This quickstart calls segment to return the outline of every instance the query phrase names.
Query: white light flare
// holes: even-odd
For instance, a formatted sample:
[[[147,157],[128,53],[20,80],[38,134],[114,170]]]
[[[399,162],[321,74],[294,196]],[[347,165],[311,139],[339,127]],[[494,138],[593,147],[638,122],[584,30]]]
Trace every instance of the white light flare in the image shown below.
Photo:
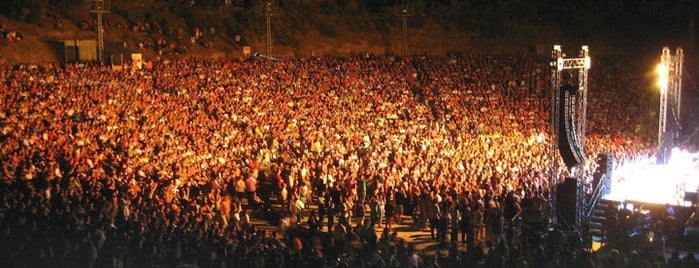
[[[665,63],[660,63],[657,67],[656,72],[657,70],[658,76],[658,85],[661,91],[661,93],[663,93],[667,90],[668,86],[668,79],[669,75],[668,72],[668,68]]]
[[[655,157],[643,156],[620,164],[613,172],[611,193],[604,198],[619,201],[632,201],[656,204],[665,204],[687,206],[691,203],[683,201],[685,192],[696,192],[699,185],[699,154],[674,149],[671,158],[666,165],[657,165]]]

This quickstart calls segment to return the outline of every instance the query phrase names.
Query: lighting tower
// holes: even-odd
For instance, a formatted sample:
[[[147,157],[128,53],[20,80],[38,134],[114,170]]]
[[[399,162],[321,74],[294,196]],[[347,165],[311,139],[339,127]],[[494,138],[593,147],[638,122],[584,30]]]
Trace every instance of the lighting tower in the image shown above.
[[[588,45],[581,46],[578,58],[565,58],[560,45],[554,45],[552,52],[551,72],[551,86],[552,90],[551,109],[550,146],[551,171],[550,178],[551,196],[550,200],[553,200],[551,206],[552,211],[556,211],[555,190],[555,186],[559,182],[558,173],[559,167],[557,131],[561,125],[559,118],[561,112],[558,104],[561,98],[560,89],[564,82],[563,76],[564,72],[577,71],[578,96],[576,106],[576,132],[582,149],[585,145],[586,113],[588,81],[588,71],[591,65]],[[582,174],[582,170],[576,170],[577,174],[573,174],[574,177],[580,178]],[[555,223],[556,219],[555,213],[551,213],[551,221]]]
[[[278,0],[262,0],[261,4],[262,6],[262,11],[266,18],[266,43],[265,41],[266,49],[265,56],[269,59],[271,64],[272,58],[272,47],[271,49],[272,42],[271,19],[274,15],[275,17],[278,13],[279,7]]]
[[[671,55],[669,47],[663,47],[661,57],[661,62],[658,66],[657,70],[659,74],[660,100],[658,137],[658,162],[663,164],[667,163],[671,151],[674,146],[674,140],[679,133],[680,121],[681,87],[683,58],[684,56],[682,47],[676,49],[675,55]]]
[[[110,0],[93,0],[91,3],[91,13],[97,13],[97,33],[98,37],[97,44],[98,59],[101,64],[103,62],[104,46],[104,32],[102,20],[102,15],[105,13],[110,13]]]
[[[413,15],[414,5],[414,0],[396,0],[396,6],[395,13],[402,18],[402,56],[407,58],[408,50],[408,30],[407,21],[408,17]]]

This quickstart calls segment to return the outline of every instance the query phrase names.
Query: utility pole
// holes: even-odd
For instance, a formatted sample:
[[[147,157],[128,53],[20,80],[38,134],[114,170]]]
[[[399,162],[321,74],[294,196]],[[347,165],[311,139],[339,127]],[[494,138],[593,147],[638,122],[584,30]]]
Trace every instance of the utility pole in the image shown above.
[[[396,15],[401,17],[402,21],[402,56],[407,58],[408,52],[408,30],[407,23],[408,17],[413,15],[414,9],[414,0],[396,0],[396,6],[395,11]]]
[[[265,41],[266,50],[265,55],[268,59],[270,63],[271,68],[272,56],[272,47],[271,49],[272,42],[271,19],[274,15],[275,17],[278,13],[279,7],[278,0],[262,0],[261,5],[262,7],[262,11],[266,18],[266,43]]]
[[[96,29],[98,37],[97,43],[97,51],[98,61],[103,64],[104,44],[104,33],[102,17],[103,13],[110,13],[110,0],[93,0],[91,3],[91,13],[97,13],[97,29]]]

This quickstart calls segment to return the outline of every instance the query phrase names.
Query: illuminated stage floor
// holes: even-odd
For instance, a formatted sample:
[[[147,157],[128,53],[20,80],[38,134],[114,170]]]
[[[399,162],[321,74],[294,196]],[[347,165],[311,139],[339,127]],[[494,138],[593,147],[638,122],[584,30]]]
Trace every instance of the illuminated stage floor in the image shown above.
[[[699,154],[691,154],[683,152],[673,152],[673,156],[667,165],[659,165],[655,163],[655,158],[644,158],[626,162],[621,164],[613,171],[611,193],[603,197],[604,199],[618,201],[625,201],[642,203],[681,206],[691,206],[691,202],[685,201],[685,192],[697,192],[699,185]]]

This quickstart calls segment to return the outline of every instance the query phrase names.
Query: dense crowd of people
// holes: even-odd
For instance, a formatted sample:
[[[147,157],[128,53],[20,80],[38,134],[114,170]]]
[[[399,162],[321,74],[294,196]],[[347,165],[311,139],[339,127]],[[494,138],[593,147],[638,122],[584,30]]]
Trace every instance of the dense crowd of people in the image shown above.
[[[430,267],[468,264],[495,267],[589,267],[608,264],[583,249],[582,243],[527,234],[545,231],[552,172],[562,179],[569,175],[563,164],[553,171],[549,142],[550,72],[547,58],[527,55],[478,56],[474,55],[420,56],[403,59],[387,56],[360,56],[286,59],[272,63],[262,59],[156,60],[149,69],[126,68],[122,72],[89,63],[1,66],[0,138],[2,183],[0,190],[0,261],[13,267],[55,266],[260,267],[398,267]],[[643,97],[644,84],[634,79],[632,67],[616,59],[598,62],[591,71],[587,155],[612,151],[619,160],[652,153],[653,128],[646,128],[650,99]],[[448,256],[423,254],[391,227],[406,215],[449,250]],[[267,216],[272,202],[282,206],[280,233],[257,230],[249,218]],[[644,256],[624,258],[628,263]]]
[[[17,30],[11,29],[6,28],[4,24],[0,24],[0,35],[2,42],[3,40],[2,44],[10,44],[19,41],[23,38],[23,34]]]

